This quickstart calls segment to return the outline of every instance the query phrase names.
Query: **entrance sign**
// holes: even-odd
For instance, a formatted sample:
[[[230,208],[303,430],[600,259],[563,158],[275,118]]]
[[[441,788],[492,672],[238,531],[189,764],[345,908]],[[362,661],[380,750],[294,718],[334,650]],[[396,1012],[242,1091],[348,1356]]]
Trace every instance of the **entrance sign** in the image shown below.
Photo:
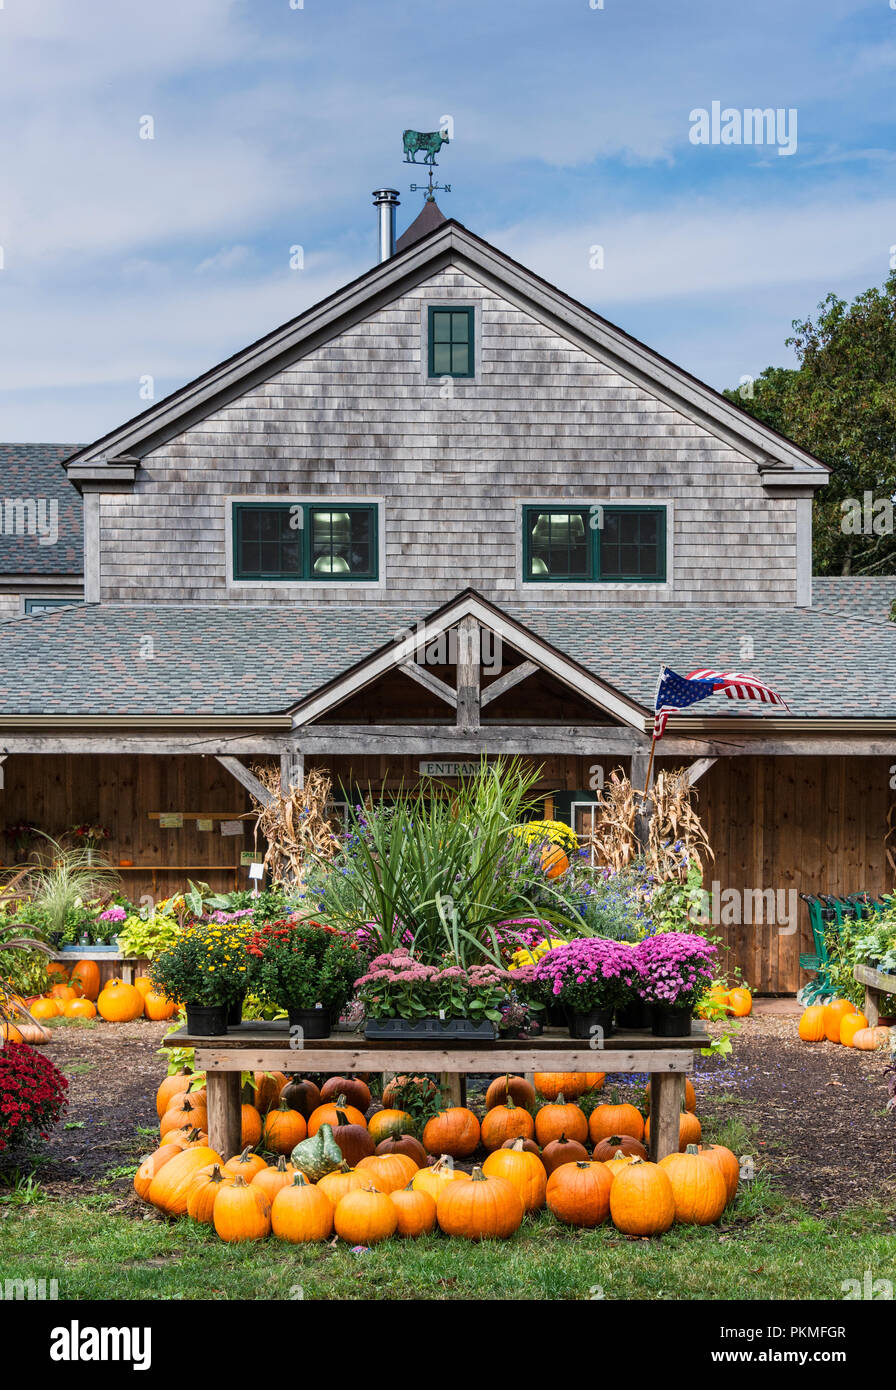
[[[453,777],[474,776],[479,770],[479,763],[470,761],[465,762],[451,761],[421,761],[419,765],[419,776],[436,777]]]

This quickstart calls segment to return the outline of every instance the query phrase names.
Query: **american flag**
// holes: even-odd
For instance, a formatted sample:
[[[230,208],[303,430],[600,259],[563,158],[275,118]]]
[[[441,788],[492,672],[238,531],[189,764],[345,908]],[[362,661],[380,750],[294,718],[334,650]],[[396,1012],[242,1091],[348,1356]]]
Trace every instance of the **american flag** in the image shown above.
[[[655,704],[654,740],[662,737],[670,714],[706,698],[712,693],[724,689],[728,697],[734,699],[748,699],[789,708],[782,697],[759,679],[746,673],[724,672],[708,669],[698,669],[683,677],[667,667],[662,667],[658,683]]]

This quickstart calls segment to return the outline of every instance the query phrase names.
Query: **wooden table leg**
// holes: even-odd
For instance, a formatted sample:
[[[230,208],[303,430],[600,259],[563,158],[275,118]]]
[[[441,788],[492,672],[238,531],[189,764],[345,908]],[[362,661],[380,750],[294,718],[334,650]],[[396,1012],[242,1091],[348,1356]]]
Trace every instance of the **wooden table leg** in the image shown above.
[[[241,1150],[241,1092],[239,1071],[209,1071],[206,1076],[209,1146],[226,1161]]]
[[[879,1020],[879,992],[871,986],[866,985],[863,1011],[868,1021],[869,1027],[877,1027]]]
[[[453,1107],[465,1105],[465,1079],[458,1072],[440,1073],[440,1086],[445,1105]]]
[[[650,1073],[650,1131],[649,1156],[651,1161],[655,1162],[673,1152],[678,1152],[681,1102],[681,1078],[677,1073]]]

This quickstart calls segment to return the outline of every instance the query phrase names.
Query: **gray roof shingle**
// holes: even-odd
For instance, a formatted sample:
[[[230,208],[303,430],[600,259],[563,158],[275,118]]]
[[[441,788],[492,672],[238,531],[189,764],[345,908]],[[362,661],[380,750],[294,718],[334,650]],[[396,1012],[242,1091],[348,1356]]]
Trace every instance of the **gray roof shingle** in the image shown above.
[[[0,714],[62,714],[250,716],[284,711],[362,660],[426,614],[398,605],[355,604],[286,607],[235,605],[85,605],[18,619],[4,625]],[[854,611],[843,598],[840,611],[784,607],[667,605],[563,608],[558,605],[504,605],[507,614],[644,707],[652,707],[659,666],[666,663],[682,673],[703,665],[748,670],[762,677],[787,699],[794,717],[896,718],[896,624],[869,619],[863,611],[865,600],[858,592]],[[737,716],[765,712],[765,706],[735,704],[719,694],[700,704],[700,714]],[[140,659],[146,638],[152,638],[152,658]],[[753,656],[741,656],[743,638],[753,641]]]
[[[0,575],[22,574],[47,575],[81,575],[83,568],[82,517],[82,499],[69,480],[60,462],[80,446],[69,444],[20,443],[16,444],[0,444]],[[7,519],[6,501],[20,498],[56,502],[58,509],[58,540],[53,544],[41,544],[37,536],[12,533],[15,523]]]

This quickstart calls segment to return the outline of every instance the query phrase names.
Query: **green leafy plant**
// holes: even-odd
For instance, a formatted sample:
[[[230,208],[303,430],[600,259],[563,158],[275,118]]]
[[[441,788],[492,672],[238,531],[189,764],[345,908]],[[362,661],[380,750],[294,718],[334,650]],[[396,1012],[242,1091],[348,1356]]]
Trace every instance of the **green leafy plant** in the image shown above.
[[[389,806],[382,802],[349,808],[349,831],[344,848],[331,862],[321,888],[321,917],[333,924],[362,934],[373,955],[392,952],[412,940],[416,958],[434,964],[447,954],[453,963],[465,965],[501,960],[495,928],[504,919],[527,915],[565,922],[565,915],[558,907],[534,909],[533,890],[546,884],[539,848],[532,849],[512,831],[536,805],[530,794],[539,776],[518,761],[482,762],[478,773],[449,792],[440,783],[426,780],[414,793],[399,793]]]
[[[153,960],[174,945],[180,933],[180,924],[175,916],[158,911],[145,918],[137,914],[131,914],[125,920],[118,933],[118,937],[123,954]]]

